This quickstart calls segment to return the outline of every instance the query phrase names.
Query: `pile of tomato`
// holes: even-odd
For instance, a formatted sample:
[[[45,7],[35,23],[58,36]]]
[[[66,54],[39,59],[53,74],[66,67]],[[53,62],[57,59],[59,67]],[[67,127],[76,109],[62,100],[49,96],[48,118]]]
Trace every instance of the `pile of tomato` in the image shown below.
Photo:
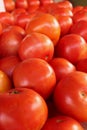
[[[52,0],[4,0],[6,12],[0,12],[0,130],[84,130],[82,123],[87,122],[87,7],[81,5],[74,7],[70,1],[66,0],[59,2],[55,2]]]

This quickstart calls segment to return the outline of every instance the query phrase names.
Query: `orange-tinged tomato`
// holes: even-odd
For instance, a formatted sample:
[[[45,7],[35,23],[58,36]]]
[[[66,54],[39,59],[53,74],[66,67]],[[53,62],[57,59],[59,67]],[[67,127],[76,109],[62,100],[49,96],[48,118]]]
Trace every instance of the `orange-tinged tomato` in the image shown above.
[[[8,76],[7,75],[4,71],[0,70],[0,93],[6,92],[7,91],[11,89],[12,87],[12,83]]]
[[[50,14],[45,13],[43,14],[42,14],[33,18],[26,27],[25,32],[26,30],[27,35],[28,34],[32,32],[37,32],[42,33],[46,35],[53,41],[54,45],[56,45],[60,37],[60,33],[61,31],[60,26],[56,18]]]
[[[14,10],[15,8],[15,1],[13,0],[4,0],[5,7],[7,12],[10,12]]]

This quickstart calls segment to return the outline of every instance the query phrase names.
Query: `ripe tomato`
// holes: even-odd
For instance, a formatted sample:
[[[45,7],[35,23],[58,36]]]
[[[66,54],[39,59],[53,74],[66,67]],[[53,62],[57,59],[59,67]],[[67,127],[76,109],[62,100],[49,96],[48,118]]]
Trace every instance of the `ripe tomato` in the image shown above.
[[[13,0],[4,0],[4,3],[6,11],[9,12],[13,11],[15,8],[15,1]]]
[[[41,33],[34,32],[34,33],[29,34],[25,36],[25,37],[21,42],[18,50],[19,54],[19,56],[22,60],[30,58],[39,58],[43,59],[47,61],[49,61],[53,58],[54,52],[54,47],[53,43],[48,36],[45,35]]]
[[[80,35],[87,41],[87,21],[82,20],[80,21],[79,21],[72,25],[71,30],[70,28],[70,33],[72,33]],[[83,25],[84,25],[84,26],[83,27]]]
[[[78,6],[73,7],[73,15],[79,11],[81,11],[84,7],[80,5]]]
[[[65,35],[61,38],[56,47],[56,50],[55,50],[57,57],[61,57],[66,59],[70,61],[72,63],[76,63],[78,60],[87,58],[87,44],[85,40],[80,35],[76,34],[69,34]]]
[[[3,31],[3,27],[1,23],[0,24],[0,36]]]
[[[87,92],[87,73],[86,73],[79,71],[75,71],[69,74],[61,80],[60,81],[56,86],[54,92],[54,101],[56,106],[59,111],[68,116],[70,116],[81,122],[87,122],[87,94],[86,96]]]
[[[78,121],[70,117],[66,116],[54,116],[56,117],[49,118],[46,122],[42,129],[40,130],[84,130],[84,129]]]
[[[66,59],[62,58],[54,58],[49,62],[50,64],[53,68],[55,72],[56,76],[57,82],[67,75],[68,74],[75,71],[76,69],[74,65]]]
[[[41,7],[42,6],[49,4],[54,3],[54,0],[40,0]]]
[[[73,22],[71,17],[69,16],[65,16],[54,14],[54,15],[57,19],[60,25],[61,29],[61,36],[65,36],[64,35],[69,33],[70,30],[73,25]]]
[[[6,56],[17,55],[18,55],[18,48],[20,43],[23,38],[22,34],[21,34],[18,32],[14,30],[11,30],[3,32],[0,36],[0,56],[1,58]]]
[[[38,0],[27,0],[28,2],[28,12],[30,13],[37,12],[35,11],[39,8],[40,4],[40,1]]]
[[[53,42],[55,46],[58,41],[60,37],[60,26],[56,18],[50,14],[45,13],[40,15],[36,17],[35,17],[30,21],[25,30],[27,34],[31,33],[32,32],[37,32],[42,33],[46,35],[53,41]]]
[[[1,58],[0,61],[0,70],[1,70],[6,73],[9,77],[9,78],[13,79],[12,78],[13,71],[15,67],[20,61],[19,57],[15,56],[9,56],[7,57]]]
[[[78,22],[79,21],[83,20],[87,21],[87,9],[84,9],[83,7],[83,9],[74,14],[72,18],[74,23]]]
[[[14,25],[14,18],[11,13],[7,12],[0,12],[0,24],[1,22],[4,26],[4,24],[7,25]]]
[[[28,13],[24,12],[22,13],[21,13],[15,17],[15,25],[17,25],[25,29],[25,28],[27,24],[30,20],[30,15]]]
[[[82,59],[84,60],[79,60],[76,65],[76,69],[79,71],[86,72],[87,74],[87,59]]]
[[[16,0],[15,2],[16,8],[21,8],[28,9],[28,1],[26,0]]]
[[[7,75],[4,71],[0,70],[0,93],[3,93],[7,91],[12,88],[12,82],[11,81]]]
[[[23,61],[18,64],[15,68],[13,72],[13,79],[14,85],[16,88],[19,87],[25,87],[34,89],[36,91],[42,96],[46,99],[47,98],[48,98],[51,93],[52,93],[56,83],[56,77],[53,69],[52,68],[46,61],[39,58],[30,58],[28,59]]]
[[[22,88],[18,88],[16,89],[12,89],[9,91],[3,94],[0,94],[0,129],[3,130],[34,130],[40,130],[43,126],[47,119],[48,115],[48,111],[47,106],[43,98],[37,93],[34,90]]]
[[[21,27],[17,25],[11,25],[10,27],[10,25],[6,27],[3,29],[3,32],[9,31],[7,32],[14,30],[12,31],[16,31],[24,37],[26,34],[25,35],[25,30]]]

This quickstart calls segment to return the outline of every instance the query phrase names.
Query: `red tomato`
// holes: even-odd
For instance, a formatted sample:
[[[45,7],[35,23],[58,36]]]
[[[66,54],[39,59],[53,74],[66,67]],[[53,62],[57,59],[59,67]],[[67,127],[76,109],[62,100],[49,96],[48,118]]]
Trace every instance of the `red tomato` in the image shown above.
[[[84,129],[79,122],[72,118],[67,116],[56,116],[52,118],[49,118],[46,122],[44,126],[41,130],[84,130]]]
[[[40,0],[40,4],[43,5],[41,6],[49,4],[54,3],[54,0]]]
[[[87,122],[87,94],[86,96],[87,90],[87,73],[86,73],[79,71],[75,71],[69,74],[61,80],[60,81],[56,86],[54,92],[54,101],[56,106],[58,110],[64,114],[66,114],[66,115],[74,118],[79,121],[83,122]]]
[[[15,56],[9,56],[7,57],[1,58],[0,61],[0,70],[1,70],[7,74],[11,79],[12,77],[13,71],[15,67],[20,61],[19,57]]]
[[[42,33],[46,35],[53,41],[53,42],[55,46],[58,41],[60,37],[60,33],[61,29],[60,31],[60,26],[56,18],[50,14],[45,13],[43,14],[33,18],[29,23],[26,28],[25,30],[27,34],[31,33],[32,32],[37,32]]]
[[[56,77],[54,72],[52,68],[46,61],[39,58],[30,58],[28,59],[23,61],[16,66],[13,72],[13,79],[14,85],[16,88],[19,87],[25,87],[34,89],[36,91],[42,96],[46,99],[47,98],[48,98],[51,93],[52,93],[56,83]]]
[[[72,11],[68,8],[64,8],[59,7],[55,8],[53,11],[53,8],[51,12],[48,12],[53,15],[57,14],[58,15],[64,16],[68,16],[72,17],[73,15]]]
[[[14,30],[8,30],[10,31],[3,32],[0,36],[0,56],[1,58],[6,56],[17,55],[18,55],[18,48],[20,43],[23,38],[22,34],[21,34],[18,32]]]
[[[14,18],[11,13],[7,12],[0,12],[0,23],[7,25],[14,25]]]
[[[53,58],[54,52],[54,47],[53,43],[48,36],[45,35],[41,33],[34,32],[34,33],[29,34],[25,36],[25,37],[21,42],[18,50],[19,54],[19,57],[23,60],[30,58],[39,58],[43,59],[47,61],[49,61]]]
[[[73,14],[77,13],[77,12],[82,10],[84,7],[80,5],[76,6],[74,6],[73,9]]]
[[[82,20],[80,21],[79,21],[72,25],[71,30],[70,28],[70,33],[78,34],[81,35],[87,42],[87,21]],[[83,25],[84,25],[84,26],[83,27]]]
[[[50,64],[53,68],[55,72],[57,81],[59,81],[60,80],[68,74],[75,71],[76,69],[74,65],[70,62],[67,60],[63,58],[54,58],[49,62]]]
[[[9,31],[7,32],[14,30],[12,31],[16,31],[24,37],[26,34],[25,35],[25,30],[21,27],[17,25],[12,25],[10,26],[11,25],[7,26],[7,27],[3,29],[3,32]]]
[[[6,92],[12,88],[12,83],[8,76],[7,75],[4,71],[0,70],[0,93],[2,93]]]
[[[13,0],[4,0],[4,3],[6,11],[9,12],[13,11],[15,8],[15,1]]]
[[[79,60],[76,65],[76,69],[79,71],[86,72],[87,74],[87,59],[82,59],[84,60]]]
[[[65,0],[60,2],[55,3],[56,6],[62,8],[67,8],[71,10],[73,10],[73,6],[71,2],[69,0]]]
[[[87,58],[87,44],[85,40],[80,35],[76,34],[69,34],[65,35],[61,38],[56,47],[56,51],[55,49],[57,57],[61,57],[66,59],[70,61],[72,63],[76,63],[78,60]]]
[[[40,5],[40,1],[38,0],[27,0],[28,2],[28,12],[31,13],[35,12],[39,7]]]
[[[57,19],[60,25],[61,29],[61,36],[62,36],[69,33],[69,31],[71,28],[73,24],[72,18],[69,16],[65,16],[54,14],[54,15]]]
[[[83,20],[87,21],[87,9],[84,9],[83,7],[83,9],[74,14],[72,19],[73,19],[74,24],[75,23],[79,21]]]
[[[0,24],[0,36],[3,31],[3,27],[1,23]]]
[[[19,15],[15,17],[15,25],[17,25],[25,29],[25,28],[27,24],[30,20],[31,19],[29,14],[25,12],[24,13],[20,13]]]
[[[15,2],[16,8],[21,8],[28,9],[28,1],[26,0],[16,0]]]
[[[0,129],[3,130],[34,130],[40,130],[43,126],[47,119],[48,113],[48,111],[47,106],[43,98],[37,93],[34,90],[22,88],[16,88],[18,89],[13,89],[4,94],[0,94]]]

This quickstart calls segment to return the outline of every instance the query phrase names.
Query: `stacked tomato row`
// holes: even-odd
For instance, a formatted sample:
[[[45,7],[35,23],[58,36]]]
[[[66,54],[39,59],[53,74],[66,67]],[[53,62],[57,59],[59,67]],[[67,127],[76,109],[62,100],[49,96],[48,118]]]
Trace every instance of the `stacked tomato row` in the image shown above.
[[[51,0],[13,0],[4,0],[6,9],[6,12],[0,12],[0,130],[85,130],[80,123],[87,122],[87,7],[80,6],[74,7],[71,2],[66,0],[62,2],[56,2],[56,3]]]

